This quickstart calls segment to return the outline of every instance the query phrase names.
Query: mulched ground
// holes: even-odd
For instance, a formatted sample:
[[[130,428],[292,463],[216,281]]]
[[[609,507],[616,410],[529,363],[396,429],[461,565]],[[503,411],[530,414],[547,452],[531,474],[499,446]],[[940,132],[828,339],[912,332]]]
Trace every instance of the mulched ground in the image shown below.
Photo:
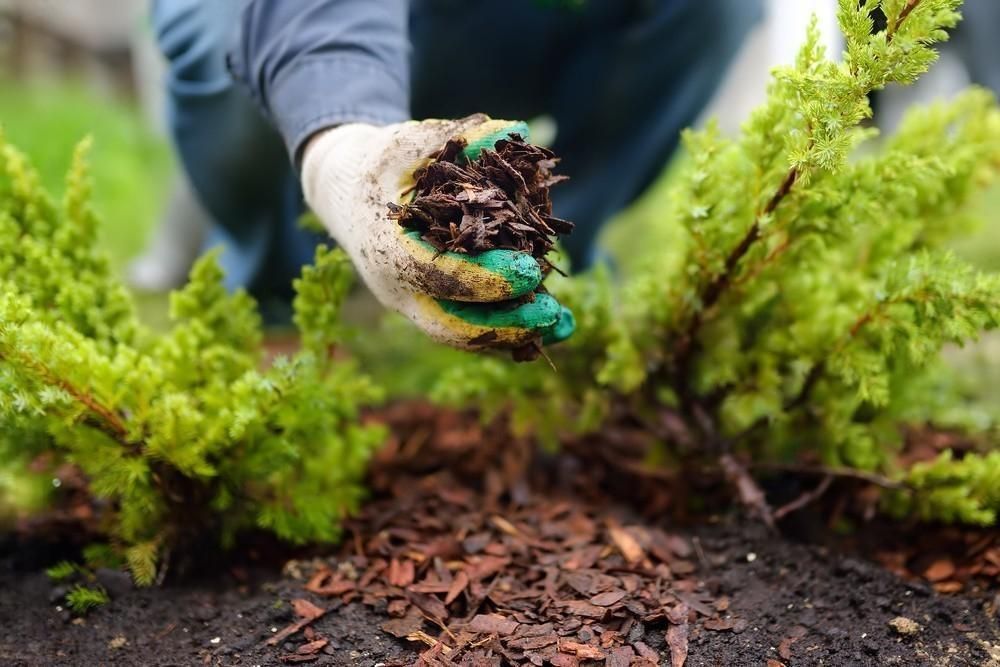
[[[775,535],[758,524],[727,514],[687,526],[661,517],[663,485],[635,478],[629,503],[619,490],[629,482],[578,455],[541,456],[497,426],[485,429],[469,418],[409,404],[385,413],[398,436],[380,456],[372,476],[373,500],[351,525],[336,555],[290,561],[282,577],[269,580],[245,564],[200,582],[139,591],[110,571],[101,574],[115,601],[80,620],[57,607],[57,591],[40,572],[26,569],[24,544],[0,549],[0,665],[271,665],[294,664],[357,665],[767,665],[1000,665],[996,560],[1000,560],[998,532],[922,528],[923,537],[876,525],[832,546],[802,543]],[[907,582],[862,555],[926,579]]]

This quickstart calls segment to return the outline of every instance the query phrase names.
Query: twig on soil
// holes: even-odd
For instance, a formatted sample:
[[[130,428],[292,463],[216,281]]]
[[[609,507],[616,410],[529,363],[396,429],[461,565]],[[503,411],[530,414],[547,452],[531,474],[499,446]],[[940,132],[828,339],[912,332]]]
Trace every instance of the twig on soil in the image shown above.
[[[834,479],[832,475],[826,475],[821,481],[817,487],[810,491],[805,492],[792,501],[780,507],[774,511],[774,520],[779,521],[786,516],[803,508],[819,499],[830,487]]]
[[[696,555],[703,569],[707,572],[712,570],[711,563],[706,556],[699,537],[692,537],[692,545]]]
[[[741,463],[730,453],[724,453],[719,458],[719,463],[728,482],[736,488],[739,497],[742,504],[761,519],[770,529],[775,530],[775,519],[774,514],[766,499],[765,494],[745,466]]]
[[[906,484],[892,480],[885,476],[874,473],[852,469],[819,465],[794,463],[756,462],[750,466],[755,469],[804,474],[821,475],[836,478],[852,479],[875,485],[888,490],[905,490],[910,489]]]

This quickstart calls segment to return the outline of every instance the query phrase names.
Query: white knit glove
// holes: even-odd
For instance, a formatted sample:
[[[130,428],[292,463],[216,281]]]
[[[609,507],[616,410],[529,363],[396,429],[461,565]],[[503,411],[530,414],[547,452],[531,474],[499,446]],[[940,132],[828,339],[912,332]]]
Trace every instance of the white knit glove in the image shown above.
[[[455,121],[435,120],[413,121],[382,127],[352,123],[321,132],[311,139],[304,152],[302,176],[306,201],[335,240],[349,254],[361,278],[384,306],[402,313],[433,339],[457,347],[471,349],[520,347],[541,335],[547,343],[567,338],[575,327],[572,315],[548,294],[538,293],[532,302],[518,304],[509,302],[536,290],[543,276],[538,263],[529,254],[507,250],[493,250],[474,256],[455,253],[441,253],[388,217],[387,203],[400,203],[413,184],[413,173],[435,155],[450,138],[462,137],[469,143],[465,153],[472,155],[514,132],[527,137],[527,127],[522,123],[492,120],[482,114]]]

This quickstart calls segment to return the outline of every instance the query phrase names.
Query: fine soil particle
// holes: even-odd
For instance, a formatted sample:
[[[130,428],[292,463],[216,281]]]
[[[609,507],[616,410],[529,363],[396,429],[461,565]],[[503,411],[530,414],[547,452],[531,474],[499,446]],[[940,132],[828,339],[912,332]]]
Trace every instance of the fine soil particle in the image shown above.
[[[460,139],[451,139],[429,164],[416,172],[413,200],[405,205],[389,204],[389,216],[405,228],[418,231],[423,239],[438,250],[469,254],[478,254],[492,249],[503,248],[525,252],[544,262],[544,257],[552,248],[557,235],[570,233],[574,224],[553,216],[549,188],[566,178],[551,173],[558,160],[550,150],[526,143],[517,133],[495,143],[495,150],[484,149],[476,160],[468,161],[461,154],[467,143]]]
[[[991,590],[970,584],[963,595],[940,595],[927,583],[908,582],[858,555],[785,539],[737,516],[707,519],[688,526],[649,516],[646,505],[606,490],[600,468],[572,453],[543,457],[501,428],[481,425],[472,417],[402,405],[384,414],[396,434],[374,464],[370,482],[373,496],[361,515],[349,523],[344,543],[331,556],[291,561],[280,575],[254,576],[255,569],[241,565],[206,580],[142,590],[116,585],[111,603],[78,620],[59,607],[59,590],[41,571],[47,556],[22,544],[0,545],[0,664],[7,665],[522,665],[638,667],[644,665],[1000,665],[1000,642]],[[937,565],[931,574],[941,578],[946,567]]]

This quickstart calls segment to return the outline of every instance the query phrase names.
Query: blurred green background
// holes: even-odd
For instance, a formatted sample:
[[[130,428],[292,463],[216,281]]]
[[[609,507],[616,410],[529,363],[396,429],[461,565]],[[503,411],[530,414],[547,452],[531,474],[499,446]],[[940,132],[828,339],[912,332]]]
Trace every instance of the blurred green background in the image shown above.
[[[108,251],[119,269],[123,268],[129,259],[140,252],[162,206],[169,180],[171,165],[170,151],[164,140],[154,134],[138,109],[123,102],[113,102],[73,83],[44,83],[26,84],[0,79],[0,125],[8,140],[31,158],[49,192],[62,194],[64,179],[76,144],[87,135],[93,136],[94,144],[90,159],[94,184],[94,202],[103,221],[103,237]]]

